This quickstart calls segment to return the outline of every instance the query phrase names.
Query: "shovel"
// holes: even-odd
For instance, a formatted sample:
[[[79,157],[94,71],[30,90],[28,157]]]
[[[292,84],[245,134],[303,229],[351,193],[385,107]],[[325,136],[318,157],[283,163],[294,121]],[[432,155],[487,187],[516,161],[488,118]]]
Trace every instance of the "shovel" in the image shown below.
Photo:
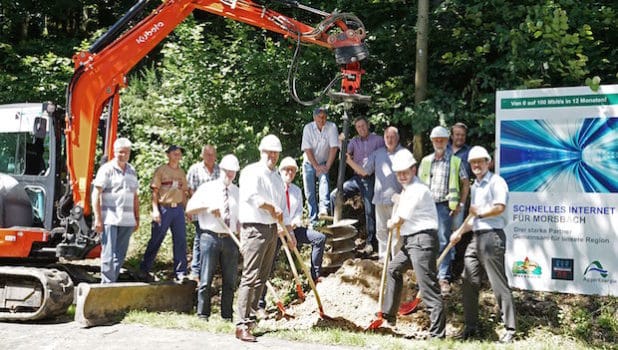
[[[305,296],[302,287],[298,272],[295,265],[294,261],[287,243],[284,238],[280,236],[281,243],[291,268],[295,280],[296,286],[296,292],[300,300],[303,301],[305,300]],[[289,233],[288,238],[289,240]]]
[[[421,295],[420,288],[414,299],[410,301],[402,303],[398,311],[398,315],[406,315],[410,314],[416,310],[421,301]],[[468,223],[473,216],[472,215],[468,215],[464,222],[452,235],[461,235],[465,230],[469,230],[470,226]],[[451,241],[445,248],[442,253],[437,260],[436,264],[438,267],[454,245]]]
[[[393,233],[391,228],[388,233],[386,252],[381,278],[379,294],[379,302],[378,300],[380,310],[377,314],[378,318],[370,323],[366,330],[373,330],[378,329],[382,325],[384,321],[382,309],[383,305],[383,300],[386,282],[386,277],[389,260],[391,249],[392,241],[392,237]],[[400,227],[401,226],[397,226],[398,233],[399,235]]]
[[[324,313],[323,307],[316,287],[312,277],[311,276],[310,272],[306,266],[303,262],[302,257],[296,247],[293,247],[292,251],[293,251],[296,258],[300,264],[303,271],[307,277],[309,284],[311,288],[314,293],[317,304],[318,304],[319,316],[324,319],[331,320],[332,318],[328,316]],[[279,223],[283,230],[284,234],[289,241],[291,236],[286,227],[280,219]],[[282,243],[286,249],[288,248],[285,242]],[[291,265],[294,266],[294,265],[291,261]]]
[[[267,290],[272,294],[276,301],[276,305],[278,309],[282,314],[283,317],[287,319],[295,317],[287,313],[282,301],[278,294],[268,279],[265,284],[266,284]],[[239,249],[239,251],[241,246],[239,240],[236,236],[220,217],[216,217],[220,225],[225,228],[228,234],[232,239]]]

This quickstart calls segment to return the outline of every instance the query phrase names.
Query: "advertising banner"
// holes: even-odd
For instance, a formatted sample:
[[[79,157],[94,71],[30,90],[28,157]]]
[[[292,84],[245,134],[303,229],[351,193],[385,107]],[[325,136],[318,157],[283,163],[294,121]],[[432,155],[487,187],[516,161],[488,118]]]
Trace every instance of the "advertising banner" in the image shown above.
[[[505,266],[510,285],[522,289],[570,293],[618,296],[618,85],[602,86],[596,92],[587,87],[499,91],[496,97],[496,170],[507,182],[510,190],[507,208],[509,223],[505,230],[508,239]]]

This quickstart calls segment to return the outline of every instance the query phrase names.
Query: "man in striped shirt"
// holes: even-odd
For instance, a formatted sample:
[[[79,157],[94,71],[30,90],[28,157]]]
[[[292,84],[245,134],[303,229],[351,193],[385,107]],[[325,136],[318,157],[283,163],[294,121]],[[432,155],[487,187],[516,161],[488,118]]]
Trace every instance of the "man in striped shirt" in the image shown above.
[[[101,283],[112,283],[117,281],[120,269],[123,265],[131,235],[139,227],[139,215],[138,182],[136,171],[128,162],[131,150],[131,142],[125,138],[119,138],[114,143],[114,158],[100,167],[93,183],[94,187],[92,197],[94,220],[93,229],[101,235]]]

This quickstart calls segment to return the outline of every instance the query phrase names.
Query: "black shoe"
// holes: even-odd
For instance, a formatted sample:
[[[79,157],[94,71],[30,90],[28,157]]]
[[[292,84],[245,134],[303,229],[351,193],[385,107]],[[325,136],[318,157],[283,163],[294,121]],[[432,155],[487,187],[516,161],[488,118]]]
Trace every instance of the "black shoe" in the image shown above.
[[[499,342],[504,344],[511,343],[514,341],[515,335],[515,330],[509,329],[506,330],[506,331],[500,339]]]
[[[456,340],[465,341],[473,340],[478,338],[478,332],[476,329],[470,328],[464,328],[464,329],[461,333],[456,336],[455,337]]]

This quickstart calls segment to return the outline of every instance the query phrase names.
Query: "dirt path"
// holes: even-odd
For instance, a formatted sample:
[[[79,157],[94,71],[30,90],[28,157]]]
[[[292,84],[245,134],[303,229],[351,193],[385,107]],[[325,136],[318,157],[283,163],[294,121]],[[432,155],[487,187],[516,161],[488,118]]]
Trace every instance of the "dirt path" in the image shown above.
[[[64,350],[81,349],[95,350],[134,349],[219,349],[307,349],[311,350],[332,349],[352,349],[352,348],[293,342],[265,336],[259,337],[258,343],[244,343],[238,340],[231,334],[214,334],[205,332],[156,328],[135,324],[121,324],[85,329],[80,327],[73,321],[64,323],[44,324],[0,323],[0,350],[37,350],[41,349],[50,350],[60,349]]]

